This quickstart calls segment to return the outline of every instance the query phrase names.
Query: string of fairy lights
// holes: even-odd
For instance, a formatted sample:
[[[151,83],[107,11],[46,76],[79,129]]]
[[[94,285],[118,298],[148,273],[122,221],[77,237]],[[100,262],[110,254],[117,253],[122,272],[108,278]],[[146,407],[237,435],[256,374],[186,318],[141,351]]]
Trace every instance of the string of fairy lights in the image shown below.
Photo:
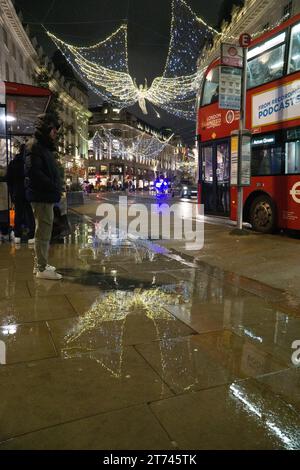
[[[164,150],[170,143],[174,135],[174,134],[163,140],[155,135],[151,136],[144,132],[136,136],[132,137],[118,136],[119,130],[112,128],[106,128],[102,125],[99,130],[96,131],[93,137],[89,140],[89,144],[92,144],[95,155],[102,153],[104,150],[120,158],[124,157],[124,159],[130,157],[134,160],[138,160],[145,163],[150,160],[154,160],[161,155]]]
[[[173,0],[172,5],[171,37],[166,64],[163,76],[156,78],[148,89],[147,85],[138,86],[129,74],[127,38],[127,25],[123,25],[105,40],[91,46],[83,47],[78,47],[67,43],[48,31],[47,33],[64,55],[77,73],[90,88],[104,100],[109,102],[121,109],[139,103],[140,107],[145,114],[147,113],[147,101],[175,115],[189,119],[194,119],[195,111],[195,91],[199,77],[197,70],[197,61],[199,52],[206,42],[216,31],[196,16],[184,0]]]
[[[91,46],[80,47],[69,44],[65,42],[46,30],[48,35],[65,56],[76,72],[89,87],[93,91],[104,100],[109,102],[121,109],[138,103],[144,114],[148,113],[147,106],[148,102],[178,117],[190,120],[195,120],[196,99],[197,93],[202,81],[206,67],[197,65],[202,51],[207,43],[217,39],[216,44],[222,40],[236,40],[238,36],[231,35],[230,30],[218,32],[195,14],[185,0],[172,0],[172,12],[170,42],[165,67],[162,76],[155,78],[149,89],[147,84],[138,86],[129,74],[128,59],[128,47],[127,24],[123,25],[106,39]],[[266,30],[262,30],[251,36],[256,37]],[[269,27],[274,27],[281,23],[283,18],[277,24]],[[252,0],[252,4],[258,0]]]
[[[138,99],[138,91],[132,79],[129,74],[128,65],[127,40],[127,25],[123,25],[105,40],[92,46],[84,47],[78,47],[68,44],[47,31],[49,36],[65,56],[76,72],[89,87],[93,91],[105,100],[120,108],[130,106],[136,103]]]

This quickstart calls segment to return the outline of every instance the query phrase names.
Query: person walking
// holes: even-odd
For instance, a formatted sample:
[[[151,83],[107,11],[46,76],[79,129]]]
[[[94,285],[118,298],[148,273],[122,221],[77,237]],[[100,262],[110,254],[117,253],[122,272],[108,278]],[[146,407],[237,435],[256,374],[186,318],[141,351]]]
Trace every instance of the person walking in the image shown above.
[[[48,264],[48,259],[49,249],[53,226],[54,214],[54,204],[59,202],[61,198],[61,180],[57,164],[54,155],[56,149],[57,133],[61,125],[55,115],[49,113],[38,116],[34,138],[27,148],[27,153],[25,165],[25,176],[26,196],[32,207],[36,225],[35,234],[35,260],[34,273],[38,279],[57,280],[61,280],[62,276],[56,272],[56,268]]]
[[[35,239],[34,241],[35,223],[32,208],[30,204],[26,199],[25,188],[25,174],[24,170],[26,149],[26,145],[22,144],[18,153],[13,160],[9,163],[7,171],[7,182],[11,199],[14,205],[15,213],[15,223],[14,232],[15,236],[14,241],[15,244],[20,244],[22,239],[23,225],[25,225],[28,231],[28,244],[33,246]]]

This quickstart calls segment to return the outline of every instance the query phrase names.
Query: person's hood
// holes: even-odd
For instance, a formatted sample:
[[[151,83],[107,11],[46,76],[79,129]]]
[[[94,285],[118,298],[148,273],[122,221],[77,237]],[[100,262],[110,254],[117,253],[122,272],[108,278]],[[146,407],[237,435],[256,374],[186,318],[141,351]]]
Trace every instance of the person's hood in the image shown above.
[[[59,129],[61,127],[61,123],[55,114],[49,113],[39,115],[37,120],[35,134],[34,134],[36,139],[41,145],[46,147],[52,151],[56,149],[56,142],[53,141],[50,136],[50,133],[53,128]]]

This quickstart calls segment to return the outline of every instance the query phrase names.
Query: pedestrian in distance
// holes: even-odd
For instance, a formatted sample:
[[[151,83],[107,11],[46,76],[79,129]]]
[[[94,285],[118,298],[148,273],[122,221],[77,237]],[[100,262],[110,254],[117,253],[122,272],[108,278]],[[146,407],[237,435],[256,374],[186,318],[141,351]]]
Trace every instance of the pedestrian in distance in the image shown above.
[[[26,196],[32,207],[34,215],[36,228],[35,233],[35,258],[34,273],[38,279],[57,280],[61,280],[62,276],[56,272],[56,268],[48,264],[49,249],[53,226],[54,214],[54,205],[60,202],[62,190],[60,176],[54,153],[57,145],[57,135],[61,125],[55,115],[51,114],[43,114],[38,117],[34,138],[27,148],[27,153],[25,167],[25,174]]]

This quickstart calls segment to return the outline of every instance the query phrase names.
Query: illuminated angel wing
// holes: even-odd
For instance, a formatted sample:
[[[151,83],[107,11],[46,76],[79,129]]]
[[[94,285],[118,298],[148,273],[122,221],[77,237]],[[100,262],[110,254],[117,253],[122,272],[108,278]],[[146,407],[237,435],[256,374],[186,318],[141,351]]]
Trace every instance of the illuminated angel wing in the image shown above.
[[[80,78],[88,85],[90,89],[107,101],[121,108],[133,105],[139,100],[139,90],[134,82],[128,72],[127,47],[127,26],[123,25],[106,40],[92,46],[84,47],[77,47],[66,43],[49,32],[46,32],[66,58]]]
[[[143,113],[147,114],[146,100],[164,109],[168,112],[187,119],[195,119],[195,109],[197,89],[201,74],[197,70],[197,60],[201,50],[205,43],[216,31],[195,15],[184,0],[172,0],[172,22],[170,47],[163,76],[155,79],[148,90],[146,86],[138,88],[129,73],[127,49],[127,25],[123,25],[107,39],[92,46],[84,47],[76,47],[66,43],[52,34],[47,32],[50,37],[65,56],[81,79],[97,94],[103,99],[121,108],[132,106],[138,102]]]
[[[200,53],[207,41],[211,39],[213,35],[218,33],[195,14],[184,0],[172,0],[172,7],[171,38],[168,55],[164,72],[162,77],[155,79],[147,94],[146,99],[169,112],[182,118],[194,120],[195,116],[196,96],[204,72],[197,70],[197,63]]]
[[[91,88],[98,94],[105,98],[110,102],[122,107],[133,105],[137,102],[139,92],[130,75],[124,72],[119,72],[93,63],[84,58],[83,56],[71,48],[71,52],[73,53],[75,62],[74,67],[79,75],[80,75],[85,82],[89,83]]]
[[[177,116],[186,118],[187,119],[194,119],[195,115],[195,99],[196,93],[203,75],[204,74],[199,72],[194,74],[180,77],[169,78],[165,77],[159,77],[154,80],[151,86],[145,95],[145,98],[154,104]]]

